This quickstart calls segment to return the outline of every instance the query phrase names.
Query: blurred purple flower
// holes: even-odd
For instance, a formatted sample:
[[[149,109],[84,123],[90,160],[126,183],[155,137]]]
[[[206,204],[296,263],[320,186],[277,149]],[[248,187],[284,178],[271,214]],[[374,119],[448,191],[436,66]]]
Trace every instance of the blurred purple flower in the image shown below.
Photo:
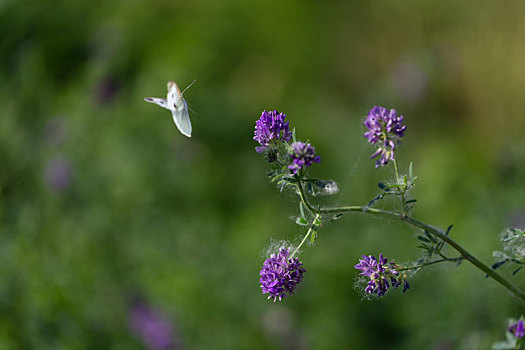
[[[57,157],[50,160],[47,164],[45,170],[45,181],[49,188],[55,191],[60,191],[66,188],[70,183],[71,173],[68,161],[63,157]]]
[[[286,117],[284,113],[278,113],[277,110],[268,112],[263,110],[261,117],[256,122],[255,130],[253,139],[259,142],[261,146],[255,148],[257,153],[263,153],[274,141],[283,141],[288,142],[292,137],[292,133],[289,129],[289,122],[284,121]]]
[[[519,321],[514,323],[508,327],[508,331],[518,338],[523,338],[523,337],[525,334],[525,329],[523,320],[519,320]]]
[[[118,90],[118,85],[115,79],[107,77],[99,81],[94,91],[95,99],[98,105],[105,105],[111,102],[115,97]]]
[[[395,109],[390,110],[382,107],[374,106],[370,111],[364,122],[364,124],[368,130],[363,136],[373,145],[379,142],[379,147],[375,153],[371,156],[371,159],[380,156],[376,161],[376,168],[387,164],[389,160],[394,160],[396,147],[400,142],[400,138],[404,136],[404,131],[406,130],[406,126],[402,125],[403,121],[403,116],[398,116]]]
[[[315,156],[315,148],[309,143],[304,143],[299,141],[292,144],[293,152],[291,156],[293,161],[293,163],[287,167],[295,174],[301,169],[304,168],[310,167],[314,162],[319,163],[320,161],[320,156]]]
[[[141,302],[133,304],[129,317],[129,324],[132,331],[140,337],[149,350],[159,350],[174,349],[177,345],[177,340],[174,334],[172,324],[163,313],[156,310]]]
[[[372,294],[377,294],[378,297],[385,295],[391,284],[392,287],[396,288],[403,284],[403,293],[410,288],[409,284],[403,275],[399,273],[397,264],[391,263],[387,265],[387,258],[384,258],[381,253],[378,260],[373,256],[362,255],[362,259],[360,259],[358,264],[353,267],[358,270],[362,271],[359,275],[368,277],[370,279],[365,289],[365,293]]]
[[[297,258],[289,259],[290,248],[281,248],[277,254],[273,254],[264,262],[263,267],[260,272],[260,281],[263,294],[269,294],[268,299],[274,298],[274,303],[278,298],[280,301],[288,295],[292,295],[296,290],[297,286],[301,281],[306,270],[302,267],[304,265]]]

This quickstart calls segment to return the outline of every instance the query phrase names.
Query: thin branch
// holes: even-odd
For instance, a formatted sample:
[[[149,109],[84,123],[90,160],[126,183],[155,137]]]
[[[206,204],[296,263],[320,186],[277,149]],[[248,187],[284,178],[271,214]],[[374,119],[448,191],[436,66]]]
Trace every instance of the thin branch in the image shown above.
[[[445,234],[442,230],[400,213],[364,206],[345,206],[330,208],[315,209],[308,201],[305,195],[300,181],[297,185],[300,198],[303,203],[312,213],[321,214],[327,214],[338,213],[342,214],[350,212],[361,212],[369,214],[374,214],[401,220],[413,226],[429,232],[448,244],[453,248],[460,253],[463,258],[467,260],[480,270],[510,291],[517,297],[525,302],[525,293],[488,266],[483,263],[471,254],[459,244]]]

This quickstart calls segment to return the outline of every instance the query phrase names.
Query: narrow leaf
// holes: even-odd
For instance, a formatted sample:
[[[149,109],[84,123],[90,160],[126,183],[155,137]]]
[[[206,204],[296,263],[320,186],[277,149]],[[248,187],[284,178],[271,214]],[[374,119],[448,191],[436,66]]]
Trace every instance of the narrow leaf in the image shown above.
[[[306,218],[304,211],[303,204],[302,202],[299,202],[300,211],[301,215],[302,218]]]
[[[430,252],[431,250],[428,246],[424,244],[421,244],[416,247],[421,248]]]
[[[313,231],[315,232],[312,232],[311,237],[311,243],[314,244],[317,238],[317,231]]]
[[[418,238],[418,240],[425,242],[431,243],[432,241],[429,239],[421,235],[420,235],[416,238]]]
[[[519,267],[514,271],[513,272],[512,274],[515,275],[523,268],[523,265],[522,265]]]
[[[434,243],[437,242],[437,239],[431,234],[427,231],[424,231],[424,232],[426,236],[430,241]]]
[[[493,264],[492,264],[491,268],[494,270],[498,269],[499,268],[504,265],[507,261],[508,260],[504,260],[502,261],[497,262]]]

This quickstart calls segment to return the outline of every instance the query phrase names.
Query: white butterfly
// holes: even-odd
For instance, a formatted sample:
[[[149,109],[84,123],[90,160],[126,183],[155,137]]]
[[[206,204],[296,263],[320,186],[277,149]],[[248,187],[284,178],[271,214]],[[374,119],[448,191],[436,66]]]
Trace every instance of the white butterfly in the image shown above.
[[[194,81],[187,87],[182,92],[174,81],[169,81],[167,85],[168,92],[167,99],[150,97],[144,98],[145,101],[156,104],[171,111],[174,122],[181,133],[187,137],[191,137],[192,128],[189,116],[187,103],[183,97],[183,93],[196,82]]]

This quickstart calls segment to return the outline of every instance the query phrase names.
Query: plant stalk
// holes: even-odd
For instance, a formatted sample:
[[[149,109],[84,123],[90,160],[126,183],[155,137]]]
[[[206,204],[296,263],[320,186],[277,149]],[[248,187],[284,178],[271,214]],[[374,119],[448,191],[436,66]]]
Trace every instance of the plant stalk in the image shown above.
[[[310,235],[314,230],[314,227],[316,227],[320,214],[317,214],[314,219],[313,223],[308,230],[300,244],[299,244],[293,252],[289,259],[292,259],[302,246]]]
[[[525,293],[519,289],[506,279],[488,266],[483,263],[471,254],[468,251],[439,229],[403,214],[385,210],[363,206],[345,206],[330,208],[325,208],[315,209],[308,201],[306,197],[300,181],[297,185],[299,195],[305,207],[313,213],[320,215],[325,214],[342,214],[350,212],[359,212],[384,216],[401,220],[413,226],[417,227],[434,235],[444,241],[461,254],[464,259],[467,260],[480,270],[504,287],[521,300],[525,302]]]

